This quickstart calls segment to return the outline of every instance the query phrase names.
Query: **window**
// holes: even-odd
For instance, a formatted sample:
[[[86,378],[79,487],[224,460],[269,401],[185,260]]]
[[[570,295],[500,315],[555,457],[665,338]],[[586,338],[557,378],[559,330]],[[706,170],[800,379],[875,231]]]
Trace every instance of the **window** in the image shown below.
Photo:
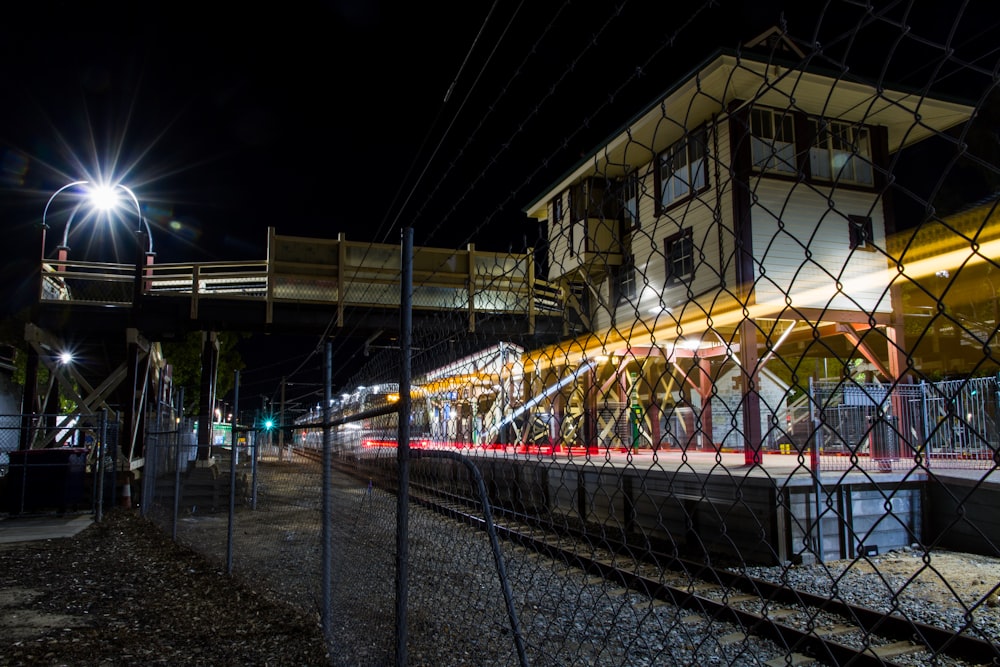
[[[657,174],[657,189],[659,193],[658,205],[661,210],[704,189],[707,185],[706,131],[702,129],[695,132],[673,145],[659,156]]]
[[[626,229],[638,229],[640,225],[639,211],[640,193],[640,179],[638,171],[634,171],[626,176],[622,186],[622,210],[623,220]]]
[[[666,264],[666,281],[667,285],[685,282],[689,282],[693,275],[694,269],[694,252],[691,228],[687,228],[681,232],[665,239],[664,245]]]
[[[568,188],[568,197],[571,223],[589,219],[618,219],[618,210],[619,202],[613,190],[609,188],[609,184],[604,178],[588,178]]]
[[[872,219],[866,216],[848,215],[849,227],[849,238],[850,248],[857,250],[874,251],[873,238],[873,230]]]
[[[589,211],[591,207],[590,196],[590,189],[586,180],[570,187],[568,193],[570,216],[571,223],[589,218]]]
[[[616,306],[620,305],[627,300],[633,300],[636,295],[636,276],[634,258],[631,252],[625,251],[622,264],[614,270],[614,278],[612,283],[613,295],[613,302]]]
[[[751,146],[753,167],[761,170],[788,173],[795,173],[797,169],[795,163],[795,144],[793,116],[789,113],[777,113],[769,109],[753,108],[751,112]]]
[[[560,195],[552,200],[551,204],[552,216],[552,220],[554,224],[561,224],[563,216],[563,203],[562,196]]]
[[[873,173],[871,159],[871,150],[868,129],[842,122],[815,119],[811,121],[815,139],[810,150],[810,164],[812,177],[816,179],[831,180],[869,185],[873,185]]]

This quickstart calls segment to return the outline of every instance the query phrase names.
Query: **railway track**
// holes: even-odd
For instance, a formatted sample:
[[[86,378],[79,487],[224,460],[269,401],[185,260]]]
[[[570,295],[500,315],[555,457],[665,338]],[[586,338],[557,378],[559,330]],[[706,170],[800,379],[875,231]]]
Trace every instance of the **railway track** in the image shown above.
[[[736,569],[693,561],[613,542],[605,535],[553,523],[491,506],[492,522],[498,538],[559,562],[574,566],[595,584],[634,592],[649,599],[652,606],[673,605],[684,624],[720,624],[724,634],[717,639],[724,644],[759,637],[791,649],[789,654],[766,664],[781,665],[914,665],[918,664],[977,665],[1000,663],[1000,645],[959,632],[914,621],[904,617],[742,574]],[[447,493],[410,481],[410,500],[449,519],[481,529],[487,528],[480,500]],[[344,472],[364,475],[362,470],[335,463]],[[310,459],[321,462],[321,452],[301,450]]]

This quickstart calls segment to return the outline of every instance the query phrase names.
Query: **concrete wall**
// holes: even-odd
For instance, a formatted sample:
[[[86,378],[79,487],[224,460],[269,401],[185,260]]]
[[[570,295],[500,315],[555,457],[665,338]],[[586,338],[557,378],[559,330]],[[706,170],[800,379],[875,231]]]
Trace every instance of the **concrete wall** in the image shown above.
[[[1000,547],[1000,491],[995,481],[988,486],[975,479],[959,479],[951,478],[946,480],[938,479],[928,488],[928,510],[926,514],[926,528],[927,542],[934,546],[952,550],[996,556]]]
[[[790,479],[679,471],[654,470],[561,462],[482,458],[476,459],[493,507],[546,518],[569,528],[596,528],[611,541],[626,540],[632,544],[687,559],[770,565],[787,562],[814,563],[820,550],[824,562],[879,554],[916,544],[994,555],[1000,540],[1000,520],[994,508],[1000,506],[1000,488],[964,481],[923,480],[901,475],[847,475],[822,488],[817,508],[815,485],[807,475]],[[425,458],[413,462],[413,480],[431,480],[443,491],[469,498],[471,477],[464,465],[454,460]],[[821,541],[816,537],[815,520],[818,508],[823,516]]]

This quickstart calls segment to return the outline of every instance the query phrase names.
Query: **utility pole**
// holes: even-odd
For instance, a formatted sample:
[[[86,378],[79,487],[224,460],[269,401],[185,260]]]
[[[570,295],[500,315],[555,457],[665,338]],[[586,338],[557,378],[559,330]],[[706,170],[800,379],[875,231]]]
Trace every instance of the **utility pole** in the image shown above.
[[[284,423],[285,401],[286,377],[283,376],[281,382],[280,406],[277,420],[279,451],[284,452]],[[281,458],[279,454],[279,460]]]

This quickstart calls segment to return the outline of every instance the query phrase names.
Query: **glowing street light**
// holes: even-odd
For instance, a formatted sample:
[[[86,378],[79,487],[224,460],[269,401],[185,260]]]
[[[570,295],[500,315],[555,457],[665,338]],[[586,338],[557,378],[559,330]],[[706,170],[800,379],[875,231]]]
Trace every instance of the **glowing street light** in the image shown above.
[[[45,251],[45,233],[49,228],[47,221],[49,209],[56,197],[65,191],[74,188],[82,189],[82,195],[93,211],[100,211],[109,215],[118,208],[120,201],[119,191],[125,193],[128,199],[135,208],[139,223],[136,233],[144,233],[148,241],[146,253],[148,265],[153,255],[153,240],[150,227],[143,215],[136,195],[130,188],[121,183],[111,184],[95,184],[83,179],[66,184],[54,192],[47,202],[42,215],[41,227],[43,234],[43,260]],[[84,202],[80,202],[73,209],[65,226],[61,244],[57,249],[59,261],[65,261],[69,249],[68,244],[69,234],[75,218]]]

